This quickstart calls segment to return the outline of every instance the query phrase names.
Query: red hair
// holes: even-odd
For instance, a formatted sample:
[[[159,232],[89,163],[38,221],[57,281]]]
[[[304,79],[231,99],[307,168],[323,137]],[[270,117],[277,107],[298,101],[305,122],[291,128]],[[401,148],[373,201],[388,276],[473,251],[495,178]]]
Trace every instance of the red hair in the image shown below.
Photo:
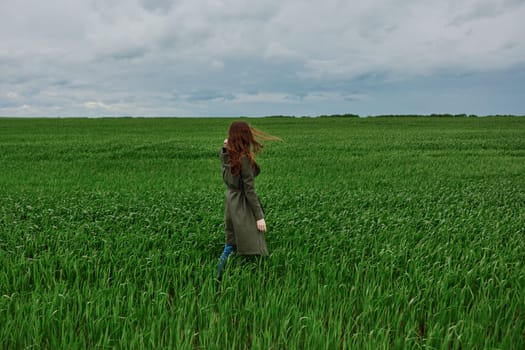
[[[228,134],[228,140],[226,148],[230,159],[230,170],[233,175],[237,175],[240,173],[241,165],[241,158],[244,154],[248,158],[253,167],[255,164],[254,153],[256,153],[264,146],[255,139],[253,130],[246,122],[240,121],[231,123]]]

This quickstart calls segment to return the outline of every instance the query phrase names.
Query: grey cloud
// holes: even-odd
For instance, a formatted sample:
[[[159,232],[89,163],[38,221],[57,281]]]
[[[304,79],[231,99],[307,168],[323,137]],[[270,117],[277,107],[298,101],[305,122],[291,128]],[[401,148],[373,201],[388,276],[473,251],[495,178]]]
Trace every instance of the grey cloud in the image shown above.
[[[0,95],[3,102],[0,113],[56,113],[88,114],[103,111],[109,114],[184,114],[231,113],[250,114],[251,109],[277,114],[319,109],[319,114],[346,108],[374,109],[380,101],[374,100],[374,91],[397,82],[411,83],[416,79],[431,79],[445,72],[479,74],[489,71],[505,72],[525,65],[522,19],[525,15],[524,1],[508,0],[443,1],[435,2],[380,0],[370,2],[329,0],[324,1],[272,0],[257,2],[237,0],[141,0],[130,2],[126,0],[78,2],[55,0],[43,3],[36,0],[0,4],[4,19],[0,24]],[[13,20],[18,13],[25,13],[22,21]],[[458,23],[449,25],[454,17]]]
[[[477,20],[479,19],[496,17],[508,12],[513,11],[525,4],[525,1],[521,0],[478,0],[469,4],[467,3],[465,7],[459,9],[459,13],[451,19],[451,24],[459,25],[467,21]]]
[[[362,93],[355,91],[354,92],[346,93],[342,96],[345,101],[360,101],[364,99],[366,99],[366,95]]]
[[[107,60],[105,59],[124,60],[131,60],[139,58],[144,56],[148,51],[148,49],[141,47],[127,47],[117,50],[103,54],[98,59]]]
[[[221,91],[214,90],[204,89],[202,90],[191,91],[188,95],[183,95],[185,100],[192,102],[203,102],[215,100],[216,101],[230,101],[235,99],[235,94]]]
[[[156,11],[165,13],[170,11],[174,4],[174,0],[140,0],[140,3],[144,9],[146,9],[150,11]]]
[[[507,49],[511,50],[516,48],[520,45],[519,43],[515,41],[510,41],[512,42],[507,42],[507,43],[503,45],[503,49]]]
[[[0,95],[0,110],[12,107],[15,107],[20,105],[20,102],[18,102],[16,97],[15,96],[11,96],[5,95],[4,96]]]

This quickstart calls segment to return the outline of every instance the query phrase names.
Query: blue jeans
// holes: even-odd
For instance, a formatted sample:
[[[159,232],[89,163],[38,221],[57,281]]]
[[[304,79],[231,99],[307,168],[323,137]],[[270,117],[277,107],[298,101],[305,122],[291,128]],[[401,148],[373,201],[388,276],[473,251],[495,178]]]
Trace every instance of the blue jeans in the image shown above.
[[[224,249],[219,259],[219,261],[217,267],[218,276],[218,280],[221,281],[227,261],[228,257],[234,252],[235,246],[229,244],[225,244]]]

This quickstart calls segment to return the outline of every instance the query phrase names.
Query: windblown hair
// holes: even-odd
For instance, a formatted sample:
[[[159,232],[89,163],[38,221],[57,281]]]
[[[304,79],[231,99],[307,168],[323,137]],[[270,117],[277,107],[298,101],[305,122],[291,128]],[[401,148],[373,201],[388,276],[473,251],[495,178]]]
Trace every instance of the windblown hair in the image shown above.
[[[270,141],[271,140],[278,140],[282,141],[282,139],[267,134],[257,129],[250,127],[246,122],[240,121],[231,123],[228,134],[228,140],[226,148],[230,159],[230,170],[233,175],[237,175],[240,173],[241,165],[241,158],[243,155],[247,157],[255,169],[256,165],[254,154],[259,152],[264,146],[258,140]]]

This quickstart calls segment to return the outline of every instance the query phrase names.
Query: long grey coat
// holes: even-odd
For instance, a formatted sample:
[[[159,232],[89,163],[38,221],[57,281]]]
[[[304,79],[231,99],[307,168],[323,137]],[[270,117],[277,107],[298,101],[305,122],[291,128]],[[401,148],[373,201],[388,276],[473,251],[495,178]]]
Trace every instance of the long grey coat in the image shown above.
[[[222,148],[220,155],[222,166],[222,173],[223,179],[226,185],[225,206],[225,239],[227,244],[236,245],[237,254],[244,255],[268,255],[268,251],[264,233],[257,230],[256,221],[264,218],[264,213],[260,202],[255,190],[255,178],[259,172],[259,167],[254,168],[246,156],[241,156],[241,169],[239,175],[232,175],[230,169],[230,162],[228,154],[225,148]]]

